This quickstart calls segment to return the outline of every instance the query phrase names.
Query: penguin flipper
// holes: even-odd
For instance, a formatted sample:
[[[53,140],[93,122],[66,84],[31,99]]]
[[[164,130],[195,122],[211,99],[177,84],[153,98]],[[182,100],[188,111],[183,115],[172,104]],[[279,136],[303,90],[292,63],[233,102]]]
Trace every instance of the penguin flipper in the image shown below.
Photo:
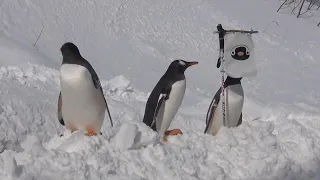
[[[105,100],[107,112],[110,120],[111,126],[112,128],[113,126],[113,121],[111,117],[110,111],[107,103],[106,100]]]
[[[155,132],[156,130],[156,125],[155,127],[156,122],[155,124],[156,118],[157,116],[160,108],[163,102],[164,101],[169,99],[170,91],[171,93],[171,88],[166,88],[166,90],[165,88],[159,96],[155,111],[153,116],[153,120],[151,126],[151,127]]]
[[[158,114],[159,110],[161,106],[161,105],[165,99],[165,95],[164,94],[160,94],[159,99],[157,103],[156,108],[154,113],[152,122],[151,127],[155,132],[156,130],[156,125],[155,120],[156,122],[156,117]]]
[[[215,112],[215,110],[220,100],[220,96],[222,89],[221,91],[221,86],[218,91],[216,93],[210,104],[209,108],[207,112],[206,119],[206,125],[204,133],[208,133],[207,132],[209,128],[209,126],[213,118],[213,116]]]
[[[93,85],[94,83],[95,88],[99,90],[103,97],[106,107],[109,118],[110,119],[111,127],[113,127],[113,122],[110,112],[107,102],[104,95],[101,83],[97,74],[94,69],[87,60],[83,61],[86,62],[84,65],[89,71],[92,77]]]
[[[61,125],[65,126],[65,125],[62,115],[62,99],[61,92],[59,93],[58,104],[58,108],[57,112],[58,116],[58,119]]]

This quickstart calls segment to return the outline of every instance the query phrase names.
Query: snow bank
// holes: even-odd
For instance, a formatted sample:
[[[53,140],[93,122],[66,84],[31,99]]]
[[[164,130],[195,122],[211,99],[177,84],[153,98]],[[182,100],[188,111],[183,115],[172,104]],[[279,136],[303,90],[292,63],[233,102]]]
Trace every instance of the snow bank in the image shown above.
[[[174,125],[183,124],[184,134],[169,138],[169,144],[152,144],[156,134],[141,122],[144,106],[140,99],[133,99],[134,96],[123,96],[123,91],[129,94],[140,93],[133,89],[129,91],[124,90],[120,93],[114,93],[114,89],[122,87],[128,87],[129,82],[120,76],[105,82],[110,89],[104,89],[107,95],[116,123],[112,130],[106,121],[103,126],[103,136],[87,137],[81,132],[70,133],[60,126],[55,114],[58,89],[58,74],[56,70],[39,66],[30,65],[27,69],[8,67],[2,67],[1,72],[3,72],[0,81],[2,87],[6,86],[8,90],[7,94],[1,93],[1,132],[5,134],[1,136],[0,174],[2,179],[16,178],[21,179],[145,179],[263,179],[308,179],[315,178],[319,168],[319,153],[320,118],[316,114],[312,115],[285,113],[273,110],[274,115],[253,119],[246,116],[242,125],[237,128],[222,128],[216,137],[203,134],[204,124],[203,116],[204,112],[201,106],[193,108],[193,114],[185,109],[180,110]],[[65,136],[60,137],[61,131]],[[39,84],[34,87],[30,84]],[[133,103],[137,106],[128,106]],[[124,101],[125,97],[131,97]]]

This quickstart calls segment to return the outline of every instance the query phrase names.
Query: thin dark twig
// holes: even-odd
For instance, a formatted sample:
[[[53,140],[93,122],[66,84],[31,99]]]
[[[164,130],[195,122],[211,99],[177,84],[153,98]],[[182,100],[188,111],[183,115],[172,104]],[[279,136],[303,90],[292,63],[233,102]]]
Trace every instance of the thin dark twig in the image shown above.
[[[282,8],[282,6],[289,0],[285,0],[278,9],[277,12]]]
[[[38,37],[33,46],[35,46],[39,39],[42,34],[44,27],[43,23],[42,22],[42,27],[41,32],[40,32]]]
[[[297,17],[297,19],[300,15],[301,11],[304,4],[305,0],[302,0],[302,4],[301,4]]]
[[[298,4],[295,6],[294,7],[292,10],[292,14],[296,8],[300,6],[299,5],[304,1],[302,0],[300,0]]]

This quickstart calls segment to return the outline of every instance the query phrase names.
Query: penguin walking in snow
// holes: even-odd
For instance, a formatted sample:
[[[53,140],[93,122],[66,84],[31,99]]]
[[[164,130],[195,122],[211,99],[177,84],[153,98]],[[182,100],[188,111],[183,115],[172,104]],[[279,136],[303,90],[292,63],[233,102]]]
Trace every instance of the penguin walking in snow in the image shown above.
[[[67,42],[60,48],[63,58],[62,64],[60,70],[60,86],[61,90],[59,94],[58,105],[58,119],[61,124],[73,132],[77,130],[84,130],[86,136],[92,136],[99,134],[103,123],[106,109],[107,109],[111,124],[113,127],[113,123],[107,103],[105,99],[101,85],[97,74],[89,62],[82,57],[77,46],[70,42]]]
[[[225,79],[224,87],[224,91],[226,99],[225,102],[226,106],[225,107],[226,125],[223,124],[223,119],[222,104],[220,100],[222,97],[223,99],[221,87],[216,93],[209,107],[206,118],[206,127],[204,133],[210,134],[212,135],[216,135],[219,129],[223,125],[227,127],[234,127],[239,126],[242,122],[242,111],[244,99],[244,94],[243,89],[241,83],[241,78],[233,78],[229,76]]]
[[[193,65],[198,64],[198,62],[189,62],[182,60],[174,60],[170,65],[165,73],[158,82],[151,93],[147,101],[143,121],[144,123],[158,133],[162,139],[163,142],[167,142],[167,136],[181,134],[181,130],[179,129],[168,130],[169,127],[181,104],[185,93],[186,87],[186,79],[184,73],[187,68]]]

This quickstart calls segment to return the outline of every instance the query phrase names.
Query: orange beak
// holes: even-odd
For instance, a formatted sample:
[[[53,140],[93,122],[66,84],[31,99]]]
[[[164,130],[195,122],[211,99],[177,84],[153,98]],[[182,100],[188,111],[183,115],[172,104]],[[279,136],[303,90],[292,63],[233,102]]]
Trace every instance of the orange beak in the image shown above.
[[[198,64],[198,62],[196,61],[192,61],[194,62],[188,62],[188,67],[191,66]]]

